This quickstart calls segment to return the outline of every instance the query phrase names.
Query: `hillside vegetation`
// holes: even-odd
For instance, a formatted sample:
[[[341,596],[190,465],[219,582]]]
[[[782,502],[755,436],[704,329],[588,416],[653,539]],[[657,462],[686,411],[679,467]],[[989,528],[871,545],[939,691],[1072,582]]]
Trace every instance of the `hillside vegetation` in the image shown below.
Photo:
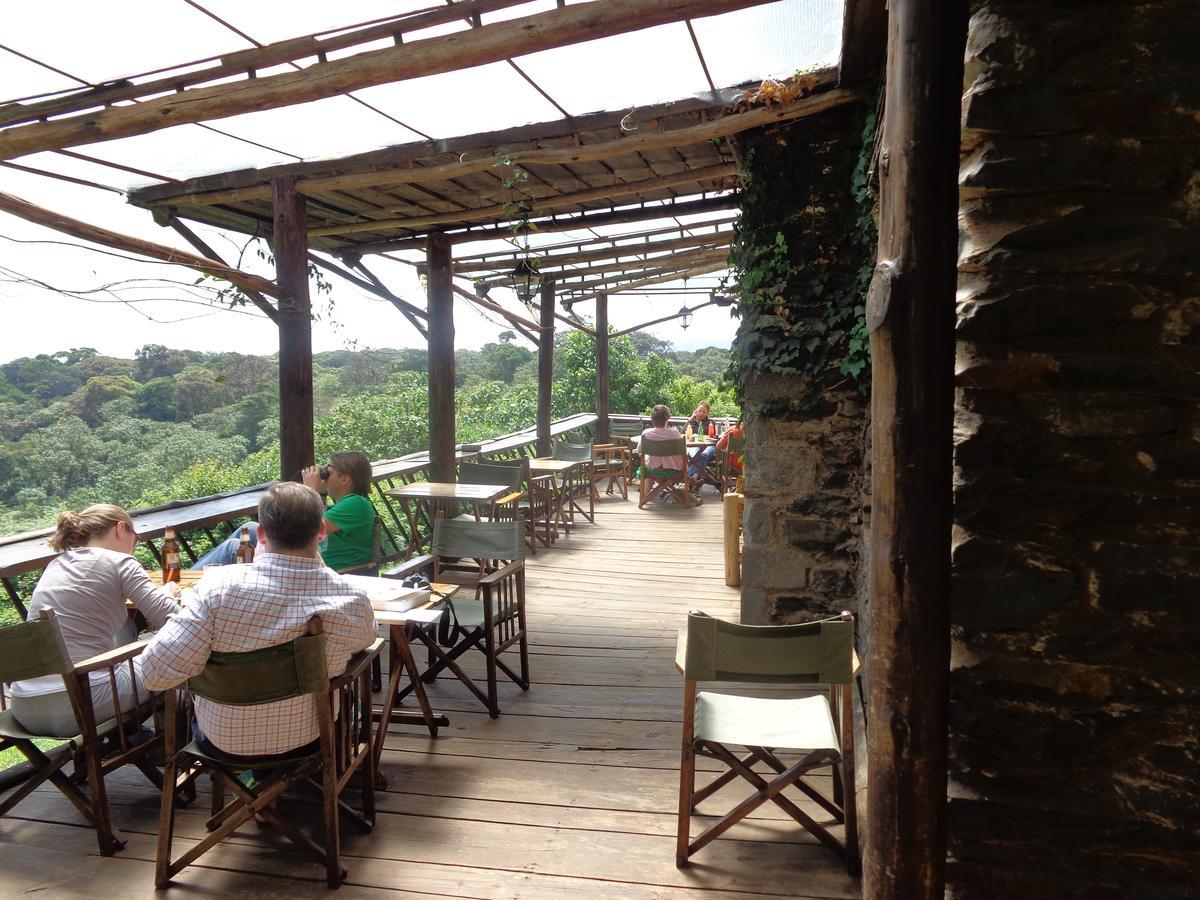
[[[275,358],[228,353],[208,354],[150,344],[128,359],[103,356],[87,347],[0,364],[0,535],[52,525],[59,511],[102,501],[135,508],[243,487],[275,478],[278,473],[278,406]],[[314,358],[317,458],[339,449],[360,449],[374,459],[395,457],[427,446],[427,362],[424,348],[324,352]],[[734,413],[732,391],[718,387],[728,364],[728,351],[716,348],[680,353],[650,336],[637,334],[614,339],[610,346],[610,400],[612,412],[644,412],[659,401],[686,415],[701,400],[710,400],[715,415]],[[537,356],[506,332],[481,350],[456,352],[457,440],[478,441],[535,424]],[[553,415],[557,417],[594,409],[594,344],[584,334],[561,335],[556,345]]]

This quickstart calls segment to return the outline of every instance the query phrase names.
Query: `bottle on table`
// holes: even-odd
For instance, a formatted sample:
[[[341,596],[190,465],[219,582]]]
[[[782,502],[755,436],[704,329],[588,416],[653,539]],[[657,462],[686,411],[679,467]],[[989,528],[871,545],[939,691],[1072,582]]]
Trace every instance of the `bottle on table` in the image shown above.
[[[250,541],[249,532],[248,527],[244,526],[241,530],[239,544],[236,553],[236,562],[239,564],[247,564],[252,562],[254,557],[254,546]]]
[[[685,432],[685,437],[686,441],[691,442],[693,439],[693,431],[692,426],[690,420],[687,424]]]
[[[181,565],[178,545],[173,527],[166,527],[161,549],[162,567],[162,577],[163,583],[174,582],[179,583],[181,576]]]
[[[716,426],[714,422],[710,420],[708,425],[708,429],[707,433],[710,438],[716,436]]]

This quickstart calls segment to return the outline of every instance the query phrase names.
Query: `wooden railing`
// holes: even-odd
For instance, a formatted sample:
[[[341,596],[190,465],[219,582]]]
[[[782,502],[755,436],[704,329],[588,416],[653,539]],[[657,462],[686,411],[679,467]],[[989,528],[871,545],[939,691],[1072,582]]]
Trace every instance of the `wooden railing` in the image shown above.
[[[155,540],[160,539],[168,526],[175,528],[184,556],[194,562],[202,554],[192,548],[202,534],[213,545],[233,533],[235,521],[254,514],[266,483],[232,492],[176,502],[130,512],[138,533],[156,559],[160,556]],[[385,491],[402,484],[426,480],[429,459],[427,450],[392,459],[372,462],[372,498],[383,522],[383,561],[407,558],[427,542],[431,525],[424,510],[418,511],[416,535],[412,533],[407,518]],[[18,585],[18,576],[43,569],[57,554],[47,543],[53,528],[0,538],[0,580],[13,607],[25,618],[25,596],[32,588],[27,579]],[[457,460],[511,459],[535,455],[537,432],[532,427],[473,445],[459,445]],[[551,438],[577,437],[586,441],[594,431],[597,417],[594,413],[580,413],[551,423]]]

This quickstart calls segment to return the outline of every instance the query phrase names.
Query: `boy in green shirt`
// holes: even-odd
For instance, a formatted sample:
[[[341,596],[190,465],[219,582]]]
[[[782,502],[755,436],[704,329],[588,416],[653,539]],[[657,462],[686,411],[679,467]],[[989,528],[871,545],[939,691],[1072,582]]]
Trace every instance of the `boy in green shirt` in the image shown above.
[[[329,478],[322,480],[319,467],[312,466],[303,470],[302,479],[305,484],[321,493],[327,494],[334,503],[324,513],[327,537],[321,548],[321,555],[327,566],[336,570],[369,562],[373,554],[373,537],[376,512],[367,496],[371,481],[371,467],[369,459],[361,452],[352,451],[332,454],[327,465]]]

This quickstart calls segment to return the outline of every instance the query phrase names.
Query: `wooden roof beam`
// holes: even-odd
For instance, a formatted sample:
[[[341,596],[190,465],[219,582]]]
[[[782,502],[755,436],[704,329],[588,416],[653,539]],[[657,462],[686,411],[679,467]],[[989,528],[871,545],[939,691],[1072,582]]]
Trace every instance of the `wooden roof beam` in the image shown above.
[[[694,231],[701,228],[716,228],[736,221],[737,215],[725,216],[705,222],[690,223],[682,226],[677,224],[666,228],[658,228],[643,232],[632,232],[620,234],[592,236],[585,239],[535,247],[530,250],[540,254],[560,250],[573,249],[579,253],[588,248],[602,245],[616,247],[618,241],[635,241],[665,234],[679,233],[682,238],[684,231]],[[459,261],[465,263],[496,259],[524,253],[523,247],[515,250],[496,251],[459,257]]]
[[[543,213],[579,204],[664,190],[673,186],[697,184],[704,182],[719,181],[736,173],[736,167],[730,164],[722,164],[663,177],[622,183],[531,200],[527,204],[529,213]],[[336,236],[371,232],[396,228],[414,229],[442,225],[465,224],[474,221],[503,220],[513,218],[512,204],[495,204],[486,207],[431,215],[339,225],[310,229],[310,237]]]
[[[550,165],[602,160],[638,152],[700,144],[752,129],[807,117],[857,102],[861,95],[852,89],[833,89],[794,100],[790,103],[752,108],[744,111],[716,116],[697,124],[675,129],[648,129],[610,140],[562,147],[510,150],[506,155],[513,165]],[[303,193],[318,193],[444,181],[490,170],[496,166],[495,152],[505,146],[499,142],[479,149],[481,157],[432,166],[397,168],[298,178],[297,189]],[[224,190],[190,191],[186,185],[163,186],[131,192],[130,200],[138,205],[204,205],[268,199],[270,181],[266,181]],[[4,132],[0,132],[0,152],[3,148]]]
[[[215,260],[194,255],[185,251],[104,229],[35,205],[13,195],[0,192],[0,210],[38,224],[87,241],[193,269],[227,281],[242,289],[280,299],[282,292],[276,284],[262,277],[243,272]]]
[[[462,0],[448,7],[431,9],[402,15],[390,20],[323,37],[312,35],[302,36],[238,51],[197,63],[216,61],[216,65],[168,74],[152,80],[134,83],[133,76],[31,103],[10,103],[0,106],[0,127],[83,111],[116,103],[184,90],[189,87],[239,75],[251,76],[255,71],[308,58],[320,58],[326,54],[386,38],[397,38],[403,34],[526,3],[531,0]],[[175,68],[196,65],[186,62]]]
[[[723,261],[710,264],[700,264],[677,270],[661,270],[661,274],[653,275],[622,284],[620,279],[605,279],[602,283],[596,282],[588,286],[589,292],[567,297],[565,301],[573,304],[593,299],[601,293],[605,293],[611,296],[615,293],[701,275],[723,270],[728,268],[728,264]],[[598,285],[600,290],[589,290]],[[576,286],[577,290],[585,286]],[[560,293],[570,293],[570,291],[564,291]]]
[[[337,96],[358,89],[487,64],[509,58],[701,16],[713,15],[759,5],[763,0],[596,0],[454,34],[432,37],[397,46],[364,52],[348,58],[318,63],[299,72],[288,72],[229,84],[201,87],[127,106],[116,106],[90,114],[16,126],[0,131],[0,158],[7,159],[35,152],[153,132],[175,125],[195,123]]]
[[[737,208],[741,203],[737,194],[730,193],[698,199],[582,214],[569,217],[550,217],[531,221],[532,230],[542,233],[582,230],[594,227],[655,220],[699,213]],[[353,245],[338,252],[345,254],[368,254],[419,248],[423,241],[411,237]],[[446,233],[453,243],[459,243],[510,238],[514,234],[508,225],[498,225]],[[671,230],[679,229],[677,224]]]
[[[538,259],[539,271],[598,260],[615,260],[625,257],[646,257],[652,253],[709,245],[723,242],[728,244],[733,232],[726,230],[660,241],[636,243],[579,252],[571,254],[547,255],[539,248],[530,248],[529,255]],[[488,261],[455,263],[454,270],[457,275],[475,272],[496,272],[513,266],[526,255],[524,250],[515,250],[511,253]]]
[[[647,269],[661,269],[666,262],[679,266],[703,259],[722,257],[727,258],[729,251],[728,242],[715,247],[704,246],[689,252],[667,254],[643,259],[603,262],[591,266],[574,269],[567,269],[540,264],[537,271],[544,276],[552,276],[564,291],[570,289],[567,279],[584,278],[593,274],[632,273]],[[476,279],[476,283],[492,286],[503,284],[508,280],[504,275],[497,274],[493,276]]]

